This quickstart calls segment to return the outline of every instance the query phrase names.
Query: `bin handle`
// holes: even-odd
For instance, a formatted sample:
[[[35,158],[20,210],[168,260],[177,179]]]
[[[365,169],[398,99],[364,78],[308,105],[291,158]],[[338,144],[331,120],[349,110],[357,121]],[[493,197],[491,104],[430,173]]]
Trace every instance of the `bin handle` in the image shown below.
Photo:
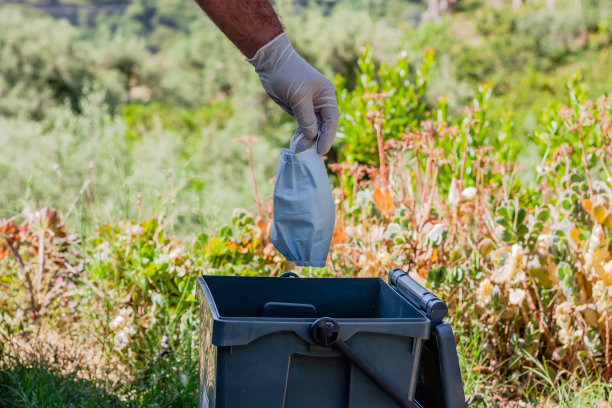
[[[431,321],[433,327],[440,323],[448,314],[448,307],[445,302],[441,300],[419,284],[400,268],[393,268],[389,273],[389,283],[395,290],[412,304],[416,308],[424,312]]]
[[[349,347],[342,339],[340,333],[340,326],[334,319],[327,317],[323,317],[316,320],[312,325],[310,331],[311,337],[316,344],[322,346],[332,346],[346,358],[379,387],[402,408],[419,408],[419,405],[409,399],[389,382],[385,377],[372,367]]]
[[[295,278],[299,278],[299,277],[296,273],[289,271],[290,272],[286,272],[280,275],[280,277],[284,278],[287,277]]]

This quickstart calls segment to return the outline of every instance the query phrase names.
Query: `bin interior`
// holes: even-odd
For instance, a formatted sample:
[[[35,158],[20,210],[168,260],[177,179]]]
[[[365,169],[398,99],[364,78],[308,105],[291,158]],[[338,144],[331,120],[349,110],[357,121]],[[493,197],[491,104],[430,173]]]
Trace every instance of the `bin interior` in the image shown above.
[[[313,318],[325,316],[336,318],[387,318],[391,319],[424,318],[423,314],[412,306],[380,278],[327,278],[315,279],[217,276],[204,276],[203,278],[209,291],[209,302],[215,304],[220,317],[240,317]]]

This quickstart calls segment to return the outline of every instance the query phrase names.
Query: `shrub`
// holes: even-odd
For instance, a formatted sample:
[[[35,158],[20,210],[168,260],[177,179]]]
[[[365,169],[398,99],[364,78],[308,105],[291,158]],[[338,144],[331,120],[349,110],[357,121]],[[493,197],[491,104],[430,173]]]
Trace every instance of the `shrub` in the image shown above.
[[[26,114],[41,118],[49,108],[58,103],[68,102],[77,111],[80,107],[80,100],[85,86],[93,77],[92,62],[85,47],[77,41],[78,32],[66,22],[55,22],[51,17],[44,17],[34,12],[15,7],[1,7],[0,12],[0,24],[3,28],[0,34],[0,92],[3,96],[0,102],[0,115]]]
[[[414,130],[405,132],[400,142],[381,143],[380,131],[378,146],[383,152],[379,168],[346,164],[337,165],[334,170],[339,173],[339,223],[336,228],[331,263],[356,276],[379,275],[398,264],[433,288],[455,308],[455,324],[469,332],[477,326],[484,327],[483,342],[489,353],[489,364],[497,368],[503,361],[510,370],[532,364],[521,357],[526,354],[549,360],[550,368],[555,370],[596,369],[601,375],[610,376],[610,312],[612,305],[610,235],[607,224],[610,210],[609,133],[612,126],[612,101],[605,96],[596,102],[585,100],[580,89],[574,85],[570,89],[572,105],[551,110],[544,117],[537,140],[544,154],[537,171],[519,172],[514,163],[518,150],[516,144],[506,143],[512,132],[492,134],[487,118],[486,88],[454,124],[441,120],[420,122]],[[518,182],[518,177],[535,180],[526,184]],[[379,128],[385,128],[385,121],[381,119]]]
[[[420,67],[412,69],[405,53],[401,55],[397,65],[389,66],[382,64],[378,70],[372,54],[372,49],[367,47],[358,63],[359,70],[358,79],[354,89],[348,91],[345,78],[341,76],[337,77],[336,86],[340,91],[338,97],[338,104],[341,114],[338,135],[341,157],[351,162],[356,161],[369,164],[374,163],[377,156],[376,141],[376,131],[377,121],[383,122],[382,134],[383,140],[398,138],[425,118],[425,104],[423,98],[428,78],[429,68],[433,61],[433,52],[427,52],[424,61]]]

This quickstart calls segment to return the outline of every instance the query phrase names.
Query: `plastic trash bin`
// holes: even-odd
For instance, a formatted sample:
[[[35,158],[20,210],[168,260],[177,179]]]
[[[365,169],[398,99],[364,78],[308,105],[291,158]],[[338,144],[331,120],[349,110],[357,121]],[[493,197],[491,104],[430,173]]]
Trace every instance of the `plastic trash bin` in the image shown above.
[[[198,404],[199,408],[309,408],[313,407],[338,408],[391,408],[408,406],[461,408],[465,406],[457,357],[451,327],[441,321],[447,310],[445,304],[413,281],[401,270],[395,269],[390,272],[390,284],[378,278],[346,278],[338,279],[205,276],[198,278],[197,294],[200,304],[200,383]],[[317,326],[338,337],[329,345],[317,337]],[[397,404],[389,389],[407,400],[406,405]],[[347,357],[347,352],[352,353],[353,359]]]

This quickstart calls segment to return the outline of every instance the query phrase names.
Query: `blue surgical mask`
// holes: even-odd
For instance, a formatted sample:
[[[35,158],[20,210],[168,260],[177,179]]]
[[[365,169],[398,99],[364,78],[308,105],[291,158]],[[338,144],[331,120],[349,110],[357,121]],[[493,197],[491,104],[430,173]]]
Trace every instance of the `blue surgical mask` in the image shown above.
[[[300,266],[324,267],[329,253],[335,222],[335,205],[328,177],[322,157],[317,152],[316,146],[296,154],[295,152],[300,140],[294,137],[289,149],[282,150],[279,161],[273,196],[273,222],[271,232],[271,241],[276,249],[289,260]]]

